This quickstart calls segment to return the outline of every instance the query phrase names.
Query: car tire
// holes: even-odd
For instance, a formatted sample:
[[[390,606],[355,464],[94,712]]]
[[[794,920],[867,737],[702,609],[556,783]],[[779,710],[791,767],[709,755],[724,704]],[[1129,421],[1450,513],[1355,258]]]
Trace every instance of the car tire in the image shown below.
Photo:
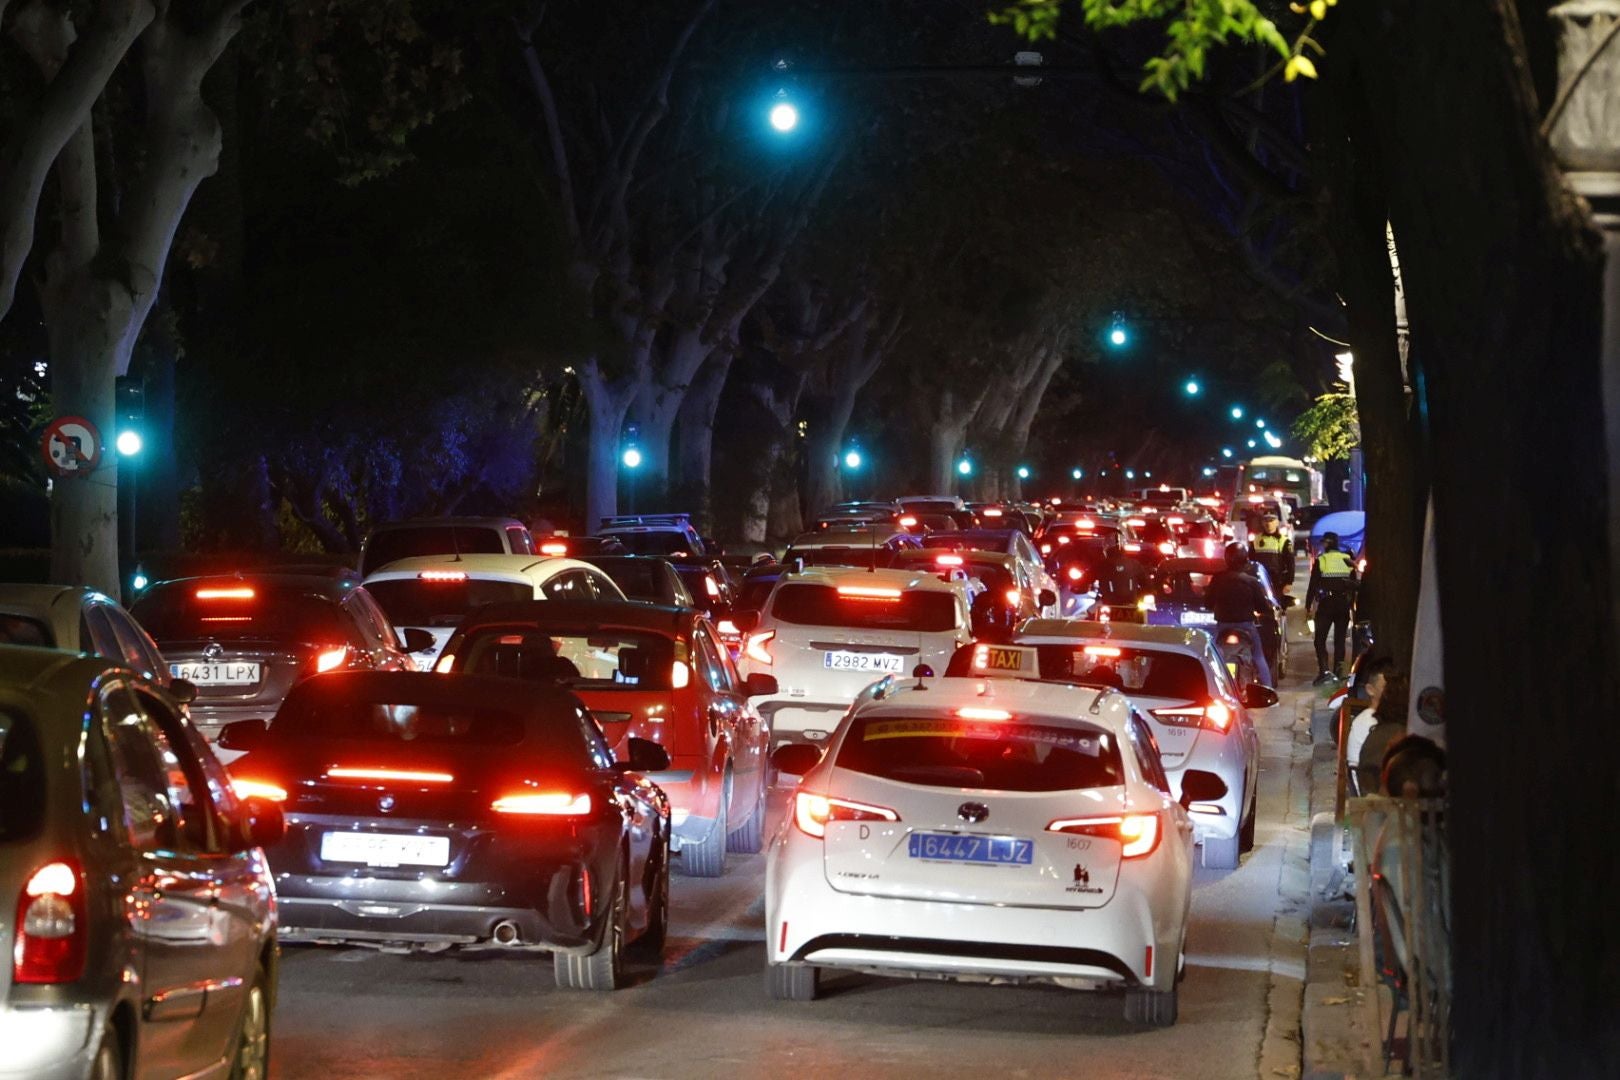
[[[554,953],[553,958],[554,978],[559,989],[575,990],[608,991],[619,989],[625,984],[624,957],[628,865],[622,861],[614,893],[613,907],[601,941],[594,951],[584,954]]]
[[[729,834],[727,840],[728,851],[743,854],[756,854],[762,850],[766,807],[766,791],[762,788],[756,798],[754,807],[744,824]]]
[[[1235,835],[1227,838],[1206,837],[1202,845],[1202,864],[1204,868],[1228,870],[1237,868],[1240,860],[1240,838]]]
[[[266,1080],[269,1074],[270,1048],[270,1009],[267,979],[263,969],[258,968],[248,988],[232,1051],[231,1080]]]
[[[667,834],[660,846],[656,861],[655,876],[649,894],[649,914],[647,928],[632,946],[638,956],[660,963],[669,925],[669,904],[670,850]]]
[[[1241,823],[1239,835],[1240,852],[1247,853],[1254,849],[1256,836],[1258,792],[1256,792],[1254,799],[1251,803],[1248,812]]]
[[[1173,986],[1168,992],[1142,988],[1131,988],[1126,991],[1124,1002],[1124,1018],[1127,1023],[1156,1027],[1171,1027],[1177,1022],[1179,991]]]
[[[125,1074],[121,1042],[115,1029],[110,1024],[99,1045],[88,1075],[91,1080],[124,1080]]]
[[[767,994],[771,1000],[798,1001],[806,1002],[815,1000],[819,996],[820,968],[812,965],[767,962],[765,976]]]
[[[721,796],[717,818],[709,833],[701,843],[683,845],[682,860],[683,872],[689,877],[718,878],[724,873],[728,834],[725,826],[729,816],[729,790]]]

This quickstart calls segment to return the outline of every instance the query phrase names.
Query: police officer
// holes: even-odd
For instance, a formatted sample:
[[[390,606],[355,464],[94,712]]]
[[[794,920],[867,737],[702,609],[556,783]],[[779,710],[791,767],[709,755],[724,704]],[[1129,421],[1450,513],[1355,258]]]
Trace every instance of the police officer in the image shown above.
[[[1255,558],[1265,566],[1275,589],[1280,592],[1293,584],[1295,577],[1295,561],[1292,539],[1281,530],[1277,515],[1269,514],[1263,519],[1262,532],[1251,538],[1250,545]]]
[[[1345,655],[1345,642],[1358,580],[1355,563],[1350,556],[1339,550],[1339,536],[1329,531],[1323,535],[1323,550],[1314,561],[1307,592],[1307,613],[1315,617],[1315,646],[1319,670],[1315,683],[1319,685],[1336,677]],[[1333,666],[1329,667],[1326,644],[1330,627],[1334,634]]]

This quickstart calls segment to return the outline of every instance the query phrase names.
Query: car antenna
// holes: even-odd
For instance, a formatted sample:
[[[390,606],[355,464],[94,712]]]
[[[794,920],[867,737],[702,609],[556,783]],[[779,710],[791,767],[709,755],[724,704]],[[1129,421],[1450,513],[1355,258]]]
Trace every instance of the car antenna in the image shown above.
[[[869,537],[871,556],[871,562],[869,568],[869,572],[875,574],[876,568],[876,542],[877,530],[875,525],[869,527]]]
[[[459,548],[459,529],[452,523],[451,527],[453,548],[454,554],[453,562],[459,562],[463,560]]]

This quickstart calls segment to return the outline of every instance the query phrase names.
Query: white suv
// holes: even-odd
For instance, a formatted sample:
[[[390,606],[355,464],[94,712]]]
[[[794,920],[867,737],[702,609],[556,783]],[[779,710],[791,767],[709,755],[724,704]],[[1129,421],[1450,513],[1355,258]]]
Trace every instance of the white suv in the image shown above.
[[[756,699],[759,710],[771,724],[773,744],[806,741],[820,746],[861,691],[887,676],[907,677],[921,664],[943,673],[955,649],[971,639],[969,598],[964,574],[819,567],[783,574],[748,634],[740,661],[743,672],[774,675],[780,688],[776,694]]]

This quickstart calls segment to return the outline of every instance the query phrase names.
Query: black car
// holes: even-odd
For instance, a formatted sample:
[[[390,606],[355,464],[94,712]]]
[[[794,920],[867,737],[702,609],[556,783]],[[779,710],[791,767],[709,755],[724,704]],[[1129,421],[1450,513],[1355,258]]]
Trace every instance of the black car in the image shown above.
[[[312,679],[295,688],[268,727],[254,721],[230,726],[221,744],[248,752],[231,768],[239,793],[281,802],[288,835],[266,851],[278,894],[282,941],[363,942],[431,948],[481,944],[533,947],[551,952],[557,985],[574,989],[614,989],[624,985],[623,957],[631,943],[657,957],[667,929],[670,822],[668,798],[640,773],[669,769],[669,756],[657,743],[628,739],[629,762],[618,762],[580,698],[563,689],[531,681],[468,674],[355,672]]]
[[[211,742],[224,724],[237,720],[270,718],[293,686],[310,675],[348,669],[409,670],[414,666],[408,653],[432,646],[432,637],[421,630],[396,631],[386,614],[369,593],[346,576],[328,574],[256,572],[237,575],[180,579],[152,584],[130,611],[159,645],[172,677],[191,681],[198,689],[190,710],[192,720]]]
[[[624,593],[627,599],[675,607],[697,607],[693,593],[670,561],[659,557],[640,555],[583,555],[581,559],[604,571]]]

